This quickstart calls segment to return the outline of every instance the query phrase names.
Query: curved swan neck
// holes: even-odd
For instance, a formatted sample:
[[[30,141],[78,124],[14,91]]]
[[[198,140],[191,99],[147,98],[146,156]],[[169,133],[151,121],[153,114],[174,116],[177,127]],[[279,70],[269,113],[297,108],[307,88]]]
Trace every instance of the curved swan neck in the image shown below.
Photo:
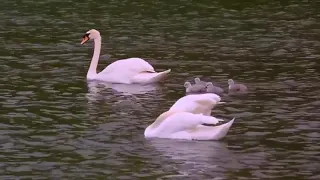
[[[99,59],[101,48],[101,37],[97,37],[99,38],[94,39],[94,51],[90,66],[87,74],[87,78],[93,76],[97,74],[97,67]]]

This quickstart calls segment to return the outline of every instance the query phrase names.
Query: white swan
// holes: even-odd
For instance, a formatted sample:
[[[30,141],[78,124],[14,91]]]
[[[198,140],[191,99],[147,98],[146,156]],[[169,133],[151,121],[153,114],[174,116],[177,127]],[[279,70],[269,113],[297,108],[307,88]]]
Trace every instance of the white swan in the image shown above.
[[[96,71],[99,59],[101,47],[101,37],[99,31],[95,30],[96,29],[91,29],[84,35],[81,44],[85,44],[88,40],[93,39],[94,41],[94,51],[90,66],[87,75],[87,80],[98,80],[107,82],[111,83],[132,84],[136,83],[141,84],[145,84],[154,83],[163,80],[168,75],[171,70],[170,69],[162,72],[156,72],[150,64],[144,60],[140,58],[130,58],[116,61],[107,66],[104,70],[99,73]]]
[[[193,95],[188,95],[181,98],[167,111],[163,113],[150,125],[145,129],[144,136],[147,138],[155,138],[153,137],[162,138],[180,139],[193,140],[219,140],[225,137],[234,121],[235,117],[227,123],[221,125],[215,126],[207,126],[202,124],[215,124],[224,120],[210,116],[211,110],[215,105],[224,102],[220,102],[221,99],[218,95],[210,93],[205,94]]]

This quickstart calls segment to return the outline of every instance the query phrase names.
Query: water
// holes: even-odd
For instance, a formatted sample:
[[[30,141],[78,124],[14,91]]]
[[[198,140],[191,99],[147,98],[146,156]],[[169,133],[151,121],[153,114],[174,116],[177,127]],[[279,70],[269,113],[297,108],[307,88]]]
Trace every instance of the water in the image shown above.
[[[239,4],[236,0],[220,1],[177,1],[173,2],[151,1],[140,2],[128,1],[73,1],[46,0],[41,2],[31,1],[13,1],[5,0],[0,8],[1,47],[0,96],[1,100],[0,145],[0,179],[181,179],[319,179],[320,145],[319,121],[320,93],[319,75],[320,41],[319,4],[314,1],[245,1]],[[228,77],[249,86],[249,94],[238,96],[223,95],[223,100],[229,102],[215,109],[215,114],[229,119],[236,116],[236,120],[225,139],[214,142],[196,142],[156,139],[147,141],[143,136],[143,131],[158,115],[169,108],[176,100],[184,95],[183,82],[197,77],[219,83],[225,88]],[[98,29],[102,35],[102,54],[99,66],[100,70],[116,59],[131,57],[140,57],[146,59],[159,71],[171,68],[172,72],[165,82],[144,87],[134,86],[112,86],[96,83],[87,83],[85,78],[92,54],[92,44],[80,46],[81,36],[92,27]],[[296,88],[286,84],[286,80],[295,80]]]

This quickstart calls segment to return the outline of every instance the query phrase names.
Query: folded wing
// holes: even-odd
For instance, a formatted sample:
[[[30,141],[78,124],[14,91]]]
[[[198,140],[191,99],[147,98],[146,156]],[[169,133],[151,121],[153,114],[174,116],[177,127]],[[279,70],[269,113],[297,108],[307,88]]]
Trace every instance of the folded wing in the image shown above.
[[[185,96],[179,99],[169,110],[170,111],[182,111],[198,114],[210,115],[211,111],[217,103],[221,101],[220,95],[219,97],[218,95],[211,93],[205,93],[207,94],[203,94],[189,95]]]
[[[168,137],[172,134],[181,131],[186,131],[190,129],[192,129],[202,124],[212,124],[212,125],[216,124],[221,120],[211,116],[207,116],[200,114],[195,114],[188,112],[181,112],[167,111],[159,116],[154,123],[153,123],[146,129],[145,134],[146,137]]]

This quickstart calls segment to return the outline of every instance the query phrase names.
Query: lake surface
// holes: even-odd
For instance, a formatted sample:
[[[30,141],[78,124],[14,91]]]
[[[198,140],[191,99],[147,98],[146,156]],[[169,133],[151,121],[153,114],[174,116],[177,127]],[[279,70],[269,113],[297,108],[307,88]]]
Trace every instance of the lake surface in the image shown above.
[[[73,0],[15,1],[4,0],[0,9],[1,36],[0,61],[0,101],[1,107],[0,136],[0,179],[159,179],[244,179],[320,179],[320,122],[320,70],[320,5],[315,1],[269,1],[265,0],[253,1],[246,0],[241,3],[235,0],[213,1],[191,1],[184,0],[168,2],[160,1],[77,1]],[[222,100],[228,102],[215,108],[213,115],[227,119],[237,117],[227,136],[222,141],[183,141],[159,139],[148,140],[143,137],[144,130],[161,113],[167,110],[176,100],[185,95],[183,83],[195,77],[216,82],[226,89],[228,77],[247,85],[250,93],[242,95],[223,94]],[[102,48],[99,71],[115,60],[131,57],[141,57],[151,63],[157,71],[172,69],[170,77],[158,85],[138,86],[108,85],[103,83],[87,82],[85,78],[93,51],[93,42],[80,46],[82,34],[93,28],[99,30],[102,36]]]

